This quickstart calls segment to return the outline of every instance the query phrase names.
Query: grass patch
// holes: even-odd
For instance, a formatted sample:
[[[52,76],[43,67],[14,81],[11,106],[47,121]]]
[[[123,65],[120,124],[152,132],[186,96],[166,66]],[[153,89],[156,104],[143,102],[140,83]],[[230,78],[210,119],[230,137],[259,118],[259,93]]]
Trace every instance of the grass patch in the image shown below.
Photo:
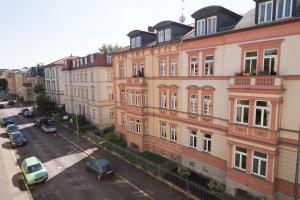
[[[170,161],[169,160],[157,154],[152,153],[148,151],[144,151],[146,152],[140,153],[140,154],[142,157],[154,163],[159,165],[168,162],[166,161]]]

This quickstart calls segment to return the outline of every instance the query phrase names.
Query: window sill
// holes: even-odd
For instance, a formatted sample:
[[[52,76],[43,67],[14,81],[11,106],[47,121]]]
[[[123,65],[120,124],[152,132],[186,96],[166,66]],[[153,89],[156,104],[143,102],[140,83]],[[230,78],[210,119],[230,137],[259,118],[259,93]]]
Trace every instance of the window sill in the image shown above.
[[[251,173],[251,177],[252,176],[259,179],[263,181],[267,181],[266,178],[266,177],[261,176]]]
[[[238,168],[237,169],[234,165],[233,168],[233,169],[238,172],[240,172],[246,174],[246,170]]]

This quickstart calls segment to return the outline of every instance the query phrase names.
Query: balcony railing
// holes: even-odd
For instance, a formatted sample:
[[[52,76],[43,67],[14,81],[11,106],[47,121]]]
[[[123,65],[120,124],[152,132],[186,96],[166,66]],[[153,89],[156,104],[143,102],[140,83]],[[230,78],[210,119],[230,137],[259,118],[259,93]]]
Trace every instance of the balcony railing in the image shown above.
[[[230,83],[231,87],[248,87],[246,88],[253,87],[260,87],[258,88],[264,87],[268,87],[281,88],[283,85],[283,81],[282,77],[276,76],[235,76],[230,79]]]

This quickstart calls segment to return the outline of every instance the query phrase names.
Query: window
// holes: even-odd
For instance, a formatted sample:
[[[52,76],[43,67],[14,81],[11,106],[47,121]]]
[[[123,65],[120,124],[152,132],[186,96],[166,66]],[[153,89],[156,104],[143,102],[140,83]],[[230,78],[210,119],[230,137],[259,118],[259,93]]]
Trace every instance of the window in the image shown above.
[[[147,92],[145,91],[143,95],[144,101],[144,106],[147,106],[147,101],[148,103],[147,98]]]
[[[84,63],[86,66],[88,62],[88,58],[86,57],[84,57]]]
[[[121,125],[124,126],[126,125],[126,117],[125,113],[121,113]]]
[[[135,48],[136,47],[135,44],[135,38],[131,38],[131,48]]]
[[[210,95],[204,95],[203,100],[203,115],[208,115],[208,116],[212,115],[212,105],[213,107],[212,102],[212,96]]]
[[[110,118],[114,118],[114,109],[111,109],[110,112]]]
[[[84,81],[87,82],[87,72],[84,72]]]
[[[136,90],[135,95],[135,104],[136,106],[140,106],[140,95]]]
[[[197,36],[201,36],[205,35],[206,30],[205,29],[205,19],[200,19],[202,20],[198,20],[197,23]]]
[[[177,140],[177,130],[176,126],[172,125],[171,126],[171,141],[176,142]]]
[[[94,61],[94,55],[92,55],[94,54],[90,55],[90,62],[93,63],[94,63],[95,59]]]
[[[234,163],[234,167],[241,170],[246,171],[247,154],[247,149],[240,147],[236,147],[235,150]]]
[[[142,62],[140,65],[139,73],[139,77],[144,77],[144,65]]]
[[[207,34],[209,34],[216,33],[217,29],[217,18],[218,17],[215,16],[207,18]]]
[[[190,94],[190,113],[196,114],[197,112],[197,95],[195,94]]]
[[[164,42],[164,31],[159,31],[158,34],[158,41],[159,43]]]
[[[133,105],[133,93],[130,91],[128,94],[128,105]]]
[[[213,70],[214,56],[205,56],[204,72],[204,76],[209,76],[213,75]]]
[[[254,151],[252,167],[252,173],[259,176],[264,177],[266,177],[267,163],[267,154]]]
[[[161,60],[160,63],[160,76],[166,76],[167,75],[166,66],[166,61],[165,60]]]
[[[83,64],[83,58],[80,58],[80,66],[84,65]]]
[[[112,59],[111,55],[106,55],[107,63],[112,63]]]
[[[161,132],[161,138],[166,139],[167,135],[167,128],[166,123],[161,123],[160,134]]]
[[[108,95],[110,101],[113,100],[113,93],[114,92],[110,91],[109,90]]]
[[[92,100],[95,100],[95,89],[92,85],[91,87],[91,92]]]
[[[244,124],[248,124],[249,116],[248,117],[249,113],[249,100],[237,100],[236,107],[236,122],[239,123]]]
[[[133,66],[133,77],[138,77],[139,72],[137,63],[134,63]]]
[[[171,29],[166,29],[165,32],[165,41],[170,41],[171,39]]]
[[[165,109],[166,107],[167,109],[167,96],[166,92],[161,92],[160,103],[160,107]]]
[[[125,90],[123,89],[121,89],[120,96],[120,100],[121,102],[125,102]]]
[[[171,110],[176,111],[177,109],[177,93],[176,92],[172,92],[171,95]]]
[[[90,74],[90,81],[93,82],[94,80],[94,75],[92,71]]]
[[[256,101],[255,114],[255,126],[264,127],[266,128],[269,127],[270,115],[270,104],[269,106],[268,102],[262,101]]]
[[[269,22],[272,20],[273,1],[268,1],[266,2],[260,3],[259,6],[259,10],[258,23],[262,23]]]
[[[87,99],[89,98],[88,92],[88,89],[85,89],[86,100]]]
[[[136,47],[141,47],[141,37],[136,37],[135,39],[135,43]]]
[[[175,59],[171,59],[171,76],[177,76],[177,60]]]
[[[248,73],[252,75],[256,75],[257,71],[257,51],[252,51],[254,52],[245,52],[244,67],[245,74],[246,73]]]
[[[124,66],[122,63],[120,66],[120,75],[119,76],[121,77],[125,77],[125,71]]]
[[[263,64],[264,68],[264,73],[266,73],[270,75],[276,75],[277,56],[278,52],[277,49],[266,49],[268,50],[264,50],[264,66]]]
[[[277,0],[277,6],[276,15],[276,19],[282,19],[291,17],[292,11],[292,0]]]
[[[191,57],[190,60],[190,75],[193,76],[197,76],[198,74],[198,58],[196,57]]]
[[[189,131],[189,147],[196,148],[197,148],[197,132],[195,131]]]
[[[211,151],[211,135],[207,134],[205,134],[203,140],[204,142],[203,147],[203,151],[206,152],[210,153]]]

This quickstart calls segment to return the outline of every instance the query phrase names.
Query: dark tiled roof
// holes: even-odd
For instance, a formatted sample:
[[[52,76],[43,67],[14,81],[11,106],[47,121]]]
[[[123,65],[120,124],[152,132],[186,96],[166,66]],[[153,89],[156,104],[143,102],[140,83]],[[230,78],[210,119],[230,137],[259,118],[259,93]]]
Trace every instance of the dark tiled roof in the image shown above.
[[[127,34],[127,36],[132,37],[142,34],[155,35],[157,34],[149,32],[148,32],[140,30],[134,30],[130,32]]]
[[[44,77],[44,68],[40,67],[32,67],[27,71],[27,75],[33,77],[39,76],[40,77]]]
[[[246,13],[244,14],[242,18],[235,27],[234,29],[238,29],[252,26],[255,26],[255,9],[252,9],[250,10]]]
[[[235,17],[240,18],[241,16],[221,6],[207,6],[209,7],[205,7],[198,10],[190,16],[192,16],[192,17],[197,19],[198,18],[202,18],[207,16],[217,14],[215,13],[222,12],[227,13]]]
[[[157,30],[166,28],[167,27],[171,27],[169,26],[175,25],[189,28],[193,28],[189,26],[184,24],[178,23],[173,21],[165,20],[167,21],[163,21],[156,24],[153,28]]]

